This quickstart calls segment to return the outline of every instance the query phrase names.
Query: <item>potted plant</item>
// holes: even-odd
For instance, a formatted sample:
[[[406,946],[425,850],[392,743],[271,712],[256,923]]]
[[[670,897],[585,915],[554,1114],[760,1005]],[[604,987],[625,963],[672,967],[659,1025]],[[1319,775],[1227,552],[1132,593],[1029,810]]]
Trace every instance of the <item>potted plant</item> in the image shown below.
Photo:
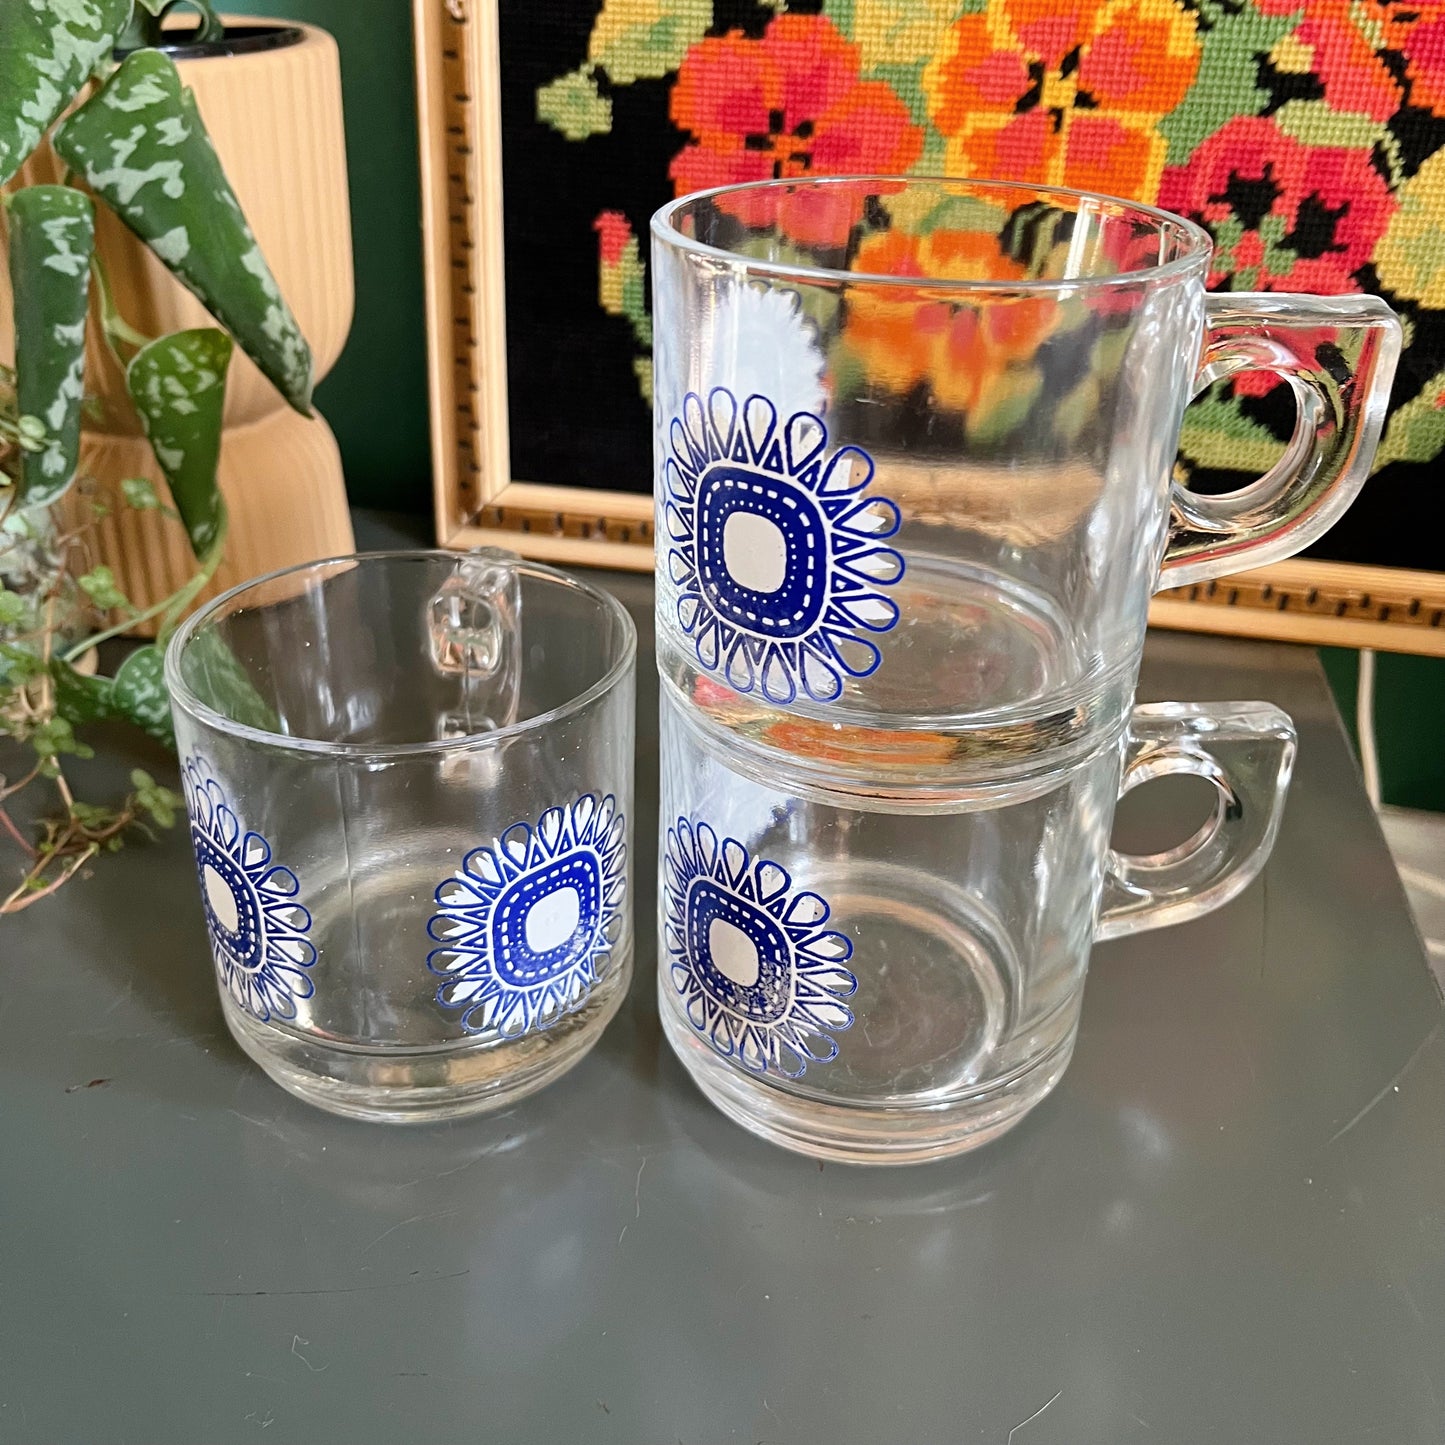
[[[296,414],[308,413],[313,371],[310,349],[259,246],[176,62],[161,50],[132,42],[161,36],[162,0],[74,0],[65,6],[22,0],[0,7],[0,191],[9,299],[0,312],[13,343],[14,364],[0,366],[0,740],[0,855],[21,853],[16,884],[0,887],[0,913],[16,910],[60,885],[140,823],[170,824],[179,800],[142,772],[119,803],[98,806],[78,800],[65,773],[67,758],[89,752],[76,729],[99,718],[125,718],[164,740],[171,736],[159,647],[220,568],[228,534],[228,500],[218,480],[225,426],[238,386],[228,384],[234,343]],[[94,548],[107,529],[134,529],[155,520],[174,528],[186,548],[186,565],[162,587],[135,598]],[[108,237],[123,233],[186,289],[209,324],[156,327],[173,303],[152,290],[150,310],[133,316],[118,298]],[[96,480],[89,465],[87,433],[128,416],[147,450],[146,467]],[[112,677],[94,672],[95,643],[141,625],[158,639],[129,653]],[[18,795],[49,784],[59,805],[32,840],[16,817]],[[217,21],[207,12],[200,35],[214,34]],[[168,505],[145,473],[163,481]],[[27,792],[26,817],[39,813]]]
[[[350,325],[353,300],[351,245],[338,55],[334,39],[311,25],[218,18],[208,0],[77,0],[65,6],[8,0],[0,9],[0,28],[16,31],[14,42],[0,38],[1,65],[17,65],[13,81],[0,72],[0,112],[21,101],[33,37],[88,12],[95,32],[115,30],[98,63],[108,68],[141,48],[159,50],[173,61],[278,286],[313,353],[313,380],[324,376],[338,357]],[[351,550],[353,540],[339,452],[329,429],[294,386],[278,385],[246,338],[240,336],[226,391],[219,482],[230,512],[230,544],[211,591],[278,567]],[[96,554],[142,611],[182,586],[192,562],[184,530],[160,510],[137,513],[122,506],[121,481],[139,475],[163,483],[118,365],[94,314],[86,362],[86,387],[97,403],[82,419],[80,463],[110,509],[91,532]],[[96,250],[103,257],[115,309],[143,334],[152,336],[208,325],[205,301],[185,279],[185,265],[148,246],[108,204],[96,213]],[[0,168],[1,175],[23,158],[14,185],[62,182],[67,163],[43,142]],[[11,355],[10,313],[0,264],[0,361]],[[192,11],[201,17],[195,28],[183,22]]]

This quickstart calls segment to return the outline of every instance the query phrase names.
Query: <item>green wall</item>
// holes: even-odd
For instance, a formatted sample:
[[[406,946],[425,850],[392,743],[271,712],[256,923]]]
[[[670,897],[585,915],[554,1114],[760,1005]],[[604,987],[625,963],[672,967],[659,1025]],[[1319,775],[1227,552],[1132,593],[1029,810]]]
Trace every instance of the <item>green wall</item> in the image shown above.
[[[348,344],[333,372],[317,387],[316,402],[339,438],[350,495],[357,503],[425,513],[431,506],[419,192],[410,5],[406,0],[227,0],[224,9],[238,13],[286,16],[323,26],[337,38],[341,54],[356,277],[356,313]]]
[[[335,370],[318,388],[318,403],[337,433],[344,457],[349,491],[356,502],[421,513],[431,509],[417,160],[410,11],[408,0],[285,0],[285,4],[244,2],[227,7],[251,14],[283,13],[328,28],[341,48],[356,265],[357,311],[349,342]],[[1385,802],[1445,811],[1445,661],[1380,654],[1377,669],[1377,730]],[[1321,654],[1349,726],[1353,729],[1357,656],[1330,648]]]
[[[1380,766],[1382,800],[1386,803],[1445,812],[1445,660],[1378,652],[1376,664],[1375,730]],[[1321,657],[1352,738],[1356,740],[1355,713],[1359,658],[1356,652],[1338,649],[1321,649]]]

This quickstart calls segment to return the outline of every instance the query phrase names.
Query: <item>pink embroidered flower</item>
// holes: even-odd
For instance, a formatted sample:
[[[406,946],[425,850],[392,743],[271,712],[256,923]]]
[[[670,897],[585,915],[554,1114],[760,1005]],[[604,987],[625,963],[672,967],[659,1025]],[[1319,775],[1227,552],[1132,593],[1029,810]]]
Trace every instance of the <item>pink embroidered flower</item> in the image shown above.
[[[1398,203],[1364,149],[1307,145],[1283,133],[1271,118],[1237,116],[1204,142],[1184,165],[1166,168],[1161,182],[1159,205],[1206,225],[1216,241],[1208,282],[1212,288],[1237,291],[1270,290],[1336,294],[1360,291],[1358,272],[1367,264]],[[1235,380],[1237,391],[1257,395],[1277,384],[1268,373],[1246,374]]]
[[[902,173],[921,156],[924,131],[913,123],[905,104],[886,83],[860,79],[860,51],[824,16],[785,13],[772,20],[760,41],[736,32],[700,40],[685,56],[670,98],[673,121],[693,137],[669,166],[677,194],[740,182],[837,174]],[[784,198],[745,196],[728,198],[724,208],[750,226],[774,225],[803,245],[840,244],[856,211],[852,199],[830,190],[801,192]]]
[[[1309,51],[1309,68],[1320,78],[1328,101],[1341,112],[1365,114],[1378,121],[1388,120],[1405,103],[1445,116],[1445,0],[1255,0],[1260,13],[1275,15],[1303,14],[1292,39]]]

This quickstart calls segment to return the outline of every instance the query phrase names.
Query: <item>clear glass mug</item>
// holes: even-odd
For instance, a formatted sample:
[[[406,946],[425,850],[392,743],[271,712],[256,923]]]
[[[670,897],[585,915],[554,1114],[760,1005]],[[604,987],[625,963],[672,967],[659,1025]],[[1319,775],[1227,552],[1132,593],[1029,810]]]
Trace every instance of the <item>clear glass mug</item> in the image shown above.
[[[678,199],[653,217],[655,475],[659,660],[680,686],[701,671],[753,705],[900,727],[996,713],[1008,724],[1075,707],[1080,730],[1120,725],[1129,705],[1152,592],[1282,559],[1317,539],[1364,483],[1379,437],[1400,342],[1399,322],[1378,297],[1204,293],[1211,239],[1193,223],[1147,207],[1084,194],[986,182],[842,178],[731,187]],[[1278,375],[1298,399],[1298,426],[1281,462],[1251,486],[1226,496],[1196,496],[1171,479],[1185,404],[1207,385],[1252,370]]]
[[[634,742],[635,627],[620,603],[597,588],[503,552],[405,552],[338,558],[285,570],[237,587],[195,613],[172,637],[165,663],[202,900],[225,1021],[241,1047],[275,1080],[305,1100],[340,1114],[395,1122],[430,1121],[504,1106],[563,1074],[593,1046],[627,992],[632,960],[629,844]]]
[[[1068,1058],[1091,938],[1189,916],[1224,901],[1260,867],[1277,825],[1294,745],[1287,719],[1262,703],[1134,713],[1131,709],[1152,591],[1284,558],[1318,538],[1363,485],[1378,440],[1401,338],[1397,319],[1376,297],[1205,296],[1210,238],[1186,220],[1119,200],[988,182],[845,178],[767,183],[683,197],[653,218],[658,657],[665,701],[660,1000],[669,1038],[708,1095],[736,1118],[794,1149],[840,1159],[923,1159],[964,1150],[1007,1127],[1054,1085]],[[1172,479],[1184,405],[1208,384],[1252,369],[1277,373],[1298,401],[1298,425],[1281,461],[1253,485],[1221,497],[1193,495]],[[1196,771],[1214,782],[1221,803],[1213,824],[1160,859],[1116,859],[1107,844],[1117,791],[1163,771]],[[751,1028],[813,990],[819,1043],[774,1059]],[[770,915],[756,859],[788,878],[784,914]],[[794,893],[831,920],[787,919]],[[825,961],[802,952],[809,926],[826,939]],[[697,838],[716,838],[723,862],[707,863]]]
[[[1265,703],[1136,707],[1122,741],[1103,737],[1092,754],[1063,763],[1041,752],[1031,773],[921,801],[860,796],[856,772],[827,725],[792,721],[737,733],[665,685],[662,706],[658,997],[664,1032],[692,1077],[725,1113],[767,1139],[814,1157],[861,1163],[919,1163],[978,1146],[1012,1126],[1057,1085],[1072,1055],[1092,942],[1195,917],[1233,898],[1262,868],[1279,826],[1296,747],[1289,717]],[[1108,845],[1116,799],[1137,785],[1168,774],[1202,776],[1214,785],[1217,806],[1193,837],[1156,856],[1122,855]],[[810,745],[817,755],[806,774],[789,767],[785,753]],[[914,734],[899,733],[897,747],[915,746]]]

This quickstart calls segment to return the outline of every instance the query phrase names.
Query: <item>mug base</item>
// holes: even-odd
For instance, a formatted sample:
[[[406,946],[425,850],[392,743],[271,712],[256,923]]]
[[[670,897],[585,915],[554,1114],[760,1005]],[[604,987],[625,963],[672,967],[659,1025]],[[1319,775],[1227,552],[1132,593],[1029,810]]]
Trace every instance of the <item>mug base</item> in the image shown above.
[[[257,1021],[222,991],[222,1010],[229,1030],[243,1051],[276,1083],[308,1104],[343,1117],[386,1123],[431,1123],[505,1109],[564,1075],[592,1049],[626,997],[632,971],[630,953],[614,957],[614,964],[580,1010],[562,1017],[553,1027],[515,1039],[426,1049],[377,1049],[346,1045],[291,1028]]]
[[[976,1149],[1007,1132],[1054,1090],[1067,1068],[1076,1041],[1076,1023],[1053,1047],[1011,1078],[994,1082],[962,1100],[925,1106],[863,1107],[798,1097],[745,1073],[700,1038],[663,999],[660,1011],[663,1030],[673,1050],[701,1091],[723,1114],[752,1133],[787,1150],[820,1160],[861,1165],[917,1164],[950,1158]]]

